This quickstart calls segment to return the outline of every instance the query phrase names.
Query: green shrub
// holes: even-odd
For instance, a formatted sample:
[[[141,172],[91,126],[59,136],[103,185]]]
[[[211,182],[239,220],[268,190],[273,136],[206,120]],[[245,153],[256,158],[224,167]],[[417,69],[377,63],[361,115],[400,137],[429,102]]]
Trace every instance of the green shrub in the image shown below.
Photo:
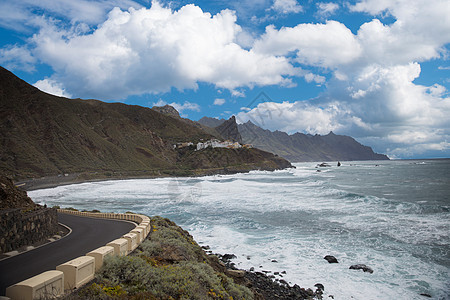
[[[222,274],[215,272],[212,267],[205,263],[185,261],[176,264],[157,267],[153,266],[140,257],[113,257],[107,259],[97,278],[100,283],[100,287],[108,286],[113,287],[121,286],[120,289],[114,287],[114,290],[123,291],[123,295],[136,296],[144,293],[162,299],[171,297],[175,299],[203,299],[207,298],[220,299],[253,299],[253,295],[250,290],[245,287],[237,285],[229,278]],[[107,293],[103,287],[101,292],[110,296],[121,296]]]
[[[194,240],[191,235],[169,220],[159,217],[153,217],[151,221],[153,230],[148,239],[139,246],[138,250],[129,256],[121,257],[116,256],[107,258],[102,268],[96,276],[96,283],[82,290],[77,294],[84,299],[236,299],[253,299],[253,293],[247,288],[237,284],[223,273],[218,272],[210,265],[208,257]]]

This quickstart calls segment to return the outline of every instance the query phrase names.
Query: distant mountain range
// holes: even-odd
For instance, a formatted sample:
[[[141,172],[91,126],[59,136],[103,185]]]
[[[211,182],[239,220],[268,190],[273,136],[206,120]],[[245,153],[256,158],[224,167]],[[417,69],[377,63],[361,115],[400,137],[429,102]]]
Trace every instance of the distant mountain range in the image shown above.
[[[107,103],[95,100],[68,99],[47,94],[23,81],[7,70],[0,67],[0,173],[11,176],[15,179],[23,179],[54,175],[66,176],[67,173],[79,173],[89,179],[96,178],[174,175],[189,175],[215,173],[229,173],[256,169],[273,170],[291,166],[289,162],[270,153],[257,149],[207,149],[195,152],[194,146],[175,150],[174,144],[185,142],[196,142],[220,137],[217,131],[193,121],[181,118],[173,108],[167,107],[153,109],[118,103]]]
[[[289,135],[286,132],[265,130],[248,121],[247,123],[236,125],[241,139],[244,144],[251,144],[255,147],[278,155],[292,162],[319,161],[341,161],[364,160],[386,160],[390,159],[386,155],[374,153],[372,149],[359,143],[351,137],[342,135],[337,135],[332,132],[324,136],[318,135],[307,135],[300,133]],[[229,123],[235,123],[235,119],[227,120],[204,117],[197,122],[210,127],[219,128],[225,124],[228,129],[234,126]]]

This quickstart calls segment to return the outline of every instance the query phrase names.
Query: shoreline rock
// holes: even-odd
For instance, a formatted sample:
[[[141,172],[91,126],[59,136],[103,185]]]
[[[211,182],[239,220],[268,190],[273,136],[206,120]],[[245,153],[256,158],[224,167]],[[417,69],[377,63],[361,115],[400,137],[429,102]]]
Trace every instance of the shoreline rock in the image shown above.
[[[338,263],[338,260],[336,259],[337,258],[331,255],[327,255],[323,258],[329,262],[327,263]]]
[[[322,299],[324,289],[323,285],[319,283],[315,285],[316,289],[314,292],[311,288],[302,288],[295,283],[292,287],[286,280],[277,278],[274,275],[284,277],[280,274],[286,274],[286,271],[276,272],[272,275],[270,275],[271,271],[257,271],[252,267],[249,271],[245,270],[237,269],[235,264],[230,260],[237,257],[233,254],[224,254],[226,255],[215,254],[224,265],[226,269],[225,273],[234,279],[236,283],[244,285],[251,289],[255,294],[255,299],[277,300],[310,299]]]
[[[364,264],[355,264],[357,265],[353,265],[349,267],[349,269],[360,270],[364,270],[362,271],[370,273],[372,274],[374,272],[372,268],[369,267]]]

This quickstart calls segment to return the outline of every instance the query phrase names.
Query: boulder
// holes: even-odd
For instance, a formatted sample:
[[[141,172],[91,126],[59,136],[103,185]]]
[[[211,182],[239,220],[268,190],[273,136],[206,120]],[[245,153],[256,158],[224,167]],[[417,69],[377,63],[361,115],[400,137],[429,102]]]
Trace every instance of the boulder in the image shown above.
[[[372,273],[373,273],[373,270],[369,267],[364,264],[355,264],[357,265],[353,265],[349,267],[349,269],[362,270],[365,272]]]
[[[338,261],[334,256],[328,255],[323,258],[328,261],[330,263],[338,263]]]
[[[324,287],[323,284],[319,283],[318,283],[313,286],[317,287],[317,289],[324,291]]]
[[[236,257],[236,255],[232,254],[225,254],[222,256],[222,260],[228,260],[235,259]]]

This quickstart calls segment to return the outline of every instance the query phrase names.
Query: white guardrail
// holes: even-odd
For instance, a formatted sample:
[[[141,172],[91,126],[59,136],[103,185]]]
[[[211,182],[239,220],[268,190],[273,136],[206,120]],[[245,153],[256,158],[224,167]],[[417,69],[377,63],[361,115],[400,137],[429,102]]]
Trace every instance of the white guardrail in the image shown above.
[[[6,288],[6,296],[1,299],[22,300],[45,299],[60,297],[65,291],[80,287],[94,278],[95,271],[99,270],[102,265],[105,258],[114,255],[127,255],[137,247],[147,236],[151,229],[150,218],[143,215],[127,213],[125,214],[84,212],[62,209],[58,209],[58,212],[63,213],[87,217],[124,220],[132,221],[138,224],[133,230],[119,238],[108,243],[107,245],[91,251],[85,255],[57,266],[55,270],[47,271],[38,275],[15,284]]]

